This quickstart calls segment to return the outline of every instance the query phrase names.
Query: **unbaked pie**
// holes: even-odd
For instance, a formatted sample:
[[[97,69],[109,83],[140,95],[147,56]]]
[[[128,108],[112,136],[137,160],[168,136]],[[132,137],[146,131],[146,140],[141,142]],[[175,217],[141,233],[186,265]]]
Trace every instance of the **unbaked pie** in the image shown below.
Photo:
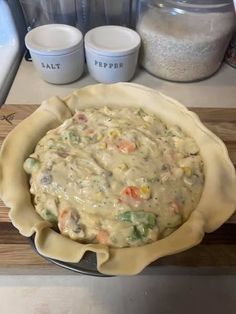
[[[183,133],[180,127],[175,125],[166,125],[154,115],[146,113],[143,109],[101,107],[103,108],[90,108],[78,111],[72,118],[68,119],[59,127],[48,132],[37,145],[34,153],[27,158],[24,164],[25,171],[31,175],[30,182],[31,187],[30,191],[34,196],[34,203],[36,210],[42,218],[58,227],[62,234],[82,243],[99,243],[115,247],[122,247],[139,246],[156,241],[172,233],[185,221],[196,207],[201,196],[204,181],[203,164],[198,147],[192,138]]]
[[[62,99],[54,97],[44,102],[35,112],[16,127],[7,137],[1,149],[0,164],[0,195],[5,203],[10,209],[9,215],[13,223],[22,235],[29,236],[35,234],[35,246],[42,255],[68,262],[79,262],[86,251],[94,251],[97,256],[97,268],[102,274],[125,275],[137,274],[153,261],[163,256],[173,254],[187,249],[200,243],[205,233],[214,231],[232,215],[236,206],[236,181],[235,170],[230,160],[225,146],[222,141],[204,126],[196,115],[177,102],[151,89],[139,85],[127,83],[120,83],[109,85],[98,84],[83,88]]]

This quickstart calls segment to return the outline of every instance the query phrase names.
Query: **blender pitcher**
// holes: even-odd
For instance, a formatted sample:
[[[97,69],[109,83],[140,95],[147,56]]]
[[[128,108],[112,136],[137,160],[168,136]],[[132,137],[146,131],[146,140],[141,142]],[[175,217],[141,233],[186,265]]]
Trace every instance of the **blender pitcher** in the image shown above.
[[[118,1],[110,0],[20,0],[21,5],[24,13],[28,30],[41,25],[55,23],[72,25],[80,29],[84,35],[91,28],[104,25],[118,25],[131,27],[132,19],[132,15],[134,12],[135,4],[137,0],[122,0]]]

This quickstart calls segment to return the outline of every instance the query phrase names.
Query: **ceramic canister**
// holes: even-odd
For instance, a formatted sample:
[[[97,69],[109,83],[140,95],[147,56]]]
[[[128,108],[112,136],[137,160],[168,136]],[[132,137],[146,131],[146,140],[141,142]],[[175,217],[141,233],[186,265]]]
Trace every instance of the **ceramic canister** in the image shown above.
[[[106,83],[113,83],[123,81],[129,81],[134,75],[137,63],[140,44],[141,42],[140,37],[137,32],[125,27],[109,25],[95,28],[86,33],[84,41],[85,41],[85,50],[88,69],[92,77],[99,82]]]
[[[55,84],[64,84],[72,82],[78,79],[82,74],[84,67],[84,60],[83,37],[81,32],[76,28],[68,25],[60,24],[49,24],[35,28],[28,33],[25,38],[25,44],[29,50],[35,67],[45,81]]]

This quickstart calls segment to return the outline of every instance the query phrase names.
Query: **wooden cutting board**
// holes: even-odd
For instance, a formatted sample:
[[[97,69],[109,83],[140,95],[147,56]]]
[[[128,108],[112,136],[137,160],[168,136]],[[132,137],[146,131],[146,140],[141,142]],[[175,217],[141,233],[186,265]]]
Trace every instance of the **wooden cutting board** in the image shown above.
[[[213,266],[236,267],[236,213],[223,226],[213,233],[206,235],[201,245],[184,252],[171,256],[163,258],[152,264],[154,266],[169,266],[204,267]],[[0,273],[15,273],[26,274],[39,273],[39,274],[50,273],[59,274],[67,272],[60,268],[47,262],[33,251],[29,244],[28,240],[19,234],[17,230],[12,225],[8,217],[8,210],[0,200]],[[235,167],[236,165],[236,108],[192,108],[191,110],[198,114],[200,118],[206,126],[222,139],[228,148],[229,155]],[[32,113],[39,105],[4,105],[0,111],[0,145],[8,133],[20,122]]]

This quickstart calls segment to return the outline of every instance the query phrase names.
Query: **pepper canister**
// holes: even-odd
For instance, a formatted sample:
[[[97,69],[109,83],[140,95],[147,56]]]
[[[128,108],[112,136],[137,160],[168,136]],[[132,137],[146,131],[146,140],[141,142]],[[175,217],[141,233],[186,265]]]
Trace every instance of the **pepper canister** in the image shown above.
[[[76,28],[68,25],[60,24],[49,24],[35,28],[28,33],[25,38],[25,44],[29,50],[35,67],[45,81],[55,84],[64,84],[72,82],[78,79],[82,75],[84,67],[84,60],[83,37],[82,33]]]
[[[103,83],[113,83],[123,81],[129,81],[134,75],[137,64],[139,48],[141,41],[140,37],[137,32],[125,27],[109,25],[95,28],[86,33],[84,41],[85,41],[85,49],[87,65],[90,75],[97,81]]]

